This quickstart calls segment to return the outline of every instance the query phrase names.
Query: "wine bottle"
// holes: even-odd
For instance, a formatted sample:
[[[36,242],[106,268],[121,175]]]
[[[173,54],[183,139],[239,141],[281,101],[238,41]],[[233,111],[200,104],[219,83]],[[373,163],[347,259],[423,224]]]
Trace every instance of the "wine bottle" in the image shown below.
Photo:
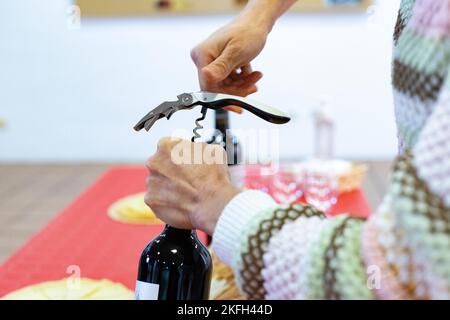
[[[212,270],[212,260],[208,250],[201,242],[198,238],[195,230],[186,230],[178,229],[167,225],[160,235],[149,243],[143,251],[140,258],[135,294],[137,300],[207,300],[209,296],[209,292]]]

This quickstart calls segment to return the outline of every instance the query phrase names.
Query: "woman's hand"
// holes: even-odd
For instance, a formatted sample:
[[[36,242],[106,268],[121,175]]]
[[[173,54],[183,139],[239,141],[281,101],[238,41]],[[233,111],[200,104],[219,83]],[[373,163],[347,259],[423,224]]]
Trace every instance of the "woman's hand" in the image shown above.
[[[150,173],[147,179],[147,191],[145,197],[145,201],[152,209],[159,218],[174,227],[185,229],[199,229],[211,235],[214,231],[219,216],[226,205],[240,190],[232,185],[229,176],[226,158],[226,153],[223,148],[217,145],[209,145],[202,143],[192,143],[186,140],[171,138],[164,138],[159,141],[157,152],[148,160],[147,165]]]
[[[219,29],[204,41],[191,50],[191,56],[198,70],[198,76],[201,89],[206,91],[236,95],[244,97],[257,91],[256,83],[262,78],[262,73],[258,71],[253,71],[251,65],[252,60],[257,57],[264,47],[268,35],[279,15],[280,17],[296,0],[249,0],[244,10],[230,23]],[[231,106],[227,108],[236,111],[241,111],[239,107]]]
[[[269,29],[263,25],[256,25],[249,18],[237,18],[236,20],[218,30],[207,39],[195,47],[191,52],[191,56],[198,69],[198,75],[201,89],[207,91],[225,93],[241,96],[246,96],[257,91],[256,83],[262,78],[262,73],[258,71],[253,71],[250,63],[262,50],[265,44]]]

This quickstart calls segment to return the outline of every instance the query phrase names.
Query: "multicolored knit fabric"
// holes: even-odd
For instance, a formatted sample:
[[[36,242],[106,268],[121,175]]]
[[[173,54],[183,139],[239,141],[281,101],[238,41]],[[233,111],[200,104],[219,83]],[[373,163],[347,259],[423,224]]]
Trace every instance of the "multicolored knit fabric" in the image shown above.
[[[280,231],[271,238],[266,253],[263,258],[264,264],[264,268],[262,272],[267,299],[299,299],[306,294],[303,283],[306,266],[304,260],[310,251],[312,243],[315,243],[320,236],[323,225],[323,217],[315,216],[317,217],[300,217],[292,223],[284,225]],[[298,234],[296,230],[302,230]]]
[[[450,299],[450,11],[450,0],[402,0],[394,33],[393,76],[396,121],[398,127],[399,155],[394,164],[387,193],[381,204],[367,222],[342,215],[328,219],[309,206],[291,207],[278,207],[253,191],[245,191],[230,203],[221,215],[214,237],[214,245],[223,252],[222,257],[232,264],[241,289],[250,299],[446,299]],[[250,208],[246,216],[234,208]],[[227,242],[219,240],[230,234],[235,237]],[[246,221],[239,225],[234,220]]]
[[[270,239],[285,225],[301,217],[318,217],[325,218],[323,213],[310,206],[298,205],[283,205],[274,210],[270,208],[261,212],[255,219],[251,220],[245,228],[241,244],[236,253],[234,267],[238,271],[235,278],[239,287],[251,299],[262,299],[267,295],[263,285],[264,281],[262,275],[262,271],[264,267],[263,257],[266,252]]]
[[[425,123],[433,111],[441,94],[443,84],[446,79],[450,60],[450,32],[448,14],[450,1],[446,0],[437,1],[433,0],[404,0],[400,9],[394,38],[395,40],[393,70],[393,78],[395,109],[400,151],[410,148],[417,142],[419,134]]]

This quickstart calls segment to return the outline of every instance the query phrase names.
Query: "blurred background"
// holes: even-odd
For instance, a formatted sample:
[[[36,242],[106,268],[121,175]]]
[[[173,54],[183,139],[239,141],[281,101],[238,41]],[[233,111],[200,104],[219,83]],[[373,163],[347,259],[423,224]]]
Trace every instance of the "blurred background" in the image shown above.
[[[199,89],[194,66],[188,53],[192,47],[232,18],[233,13],[224,14],[96,16],[83,17],[83,7],[79,23],[69,0],[5,0],[0,3],[0,115],[3,127],[0,132],[0,161],[35,162],[98,162],[142,162],[153,152],[157,139],[172,132],[175,127],[190,129],[198,113],[177,113],[169,125],[156,125],[150,135],[136,133],[131,128],[141,116],[164,100],[174,99],[180,92],[191,92]],[[318,12],[303,13],[293,12],[281,18],[273,29],[265,49],[254,63],[254,68],[265,73],[255,98],[284,110],[293,116],[295,120],[281,130],[281,153],[283,157],[295,158],[311,154],[313,147],[311,114],[320,99],[325,96],[336,125],[335,136],[335,152],[337,156],[358,159],[386,159],[395,156],[396,143],[390,83],[390,63],[393,26],[399,1],[385,0],[376,2],[369,10],[336,13]],[[232,128],[268,126],[257,118],[245,115],[231,115]]]
[[[179,128],[191,130],[198,112],[182,112],[175,114],[170,123],[158,122],[150,134],[136,133],[131,128],[149,110],[165,100],[175,99],[177,94],[199,90],[196,71],[189,54],[191,48],[215,30],[232,19],[244,1],[205,1],[201,0],[169,1],[138,0],[130,1],[104,0],[87,1],[51,0],[2,0],[0,6],[0,260],[83,190],[107,167],[117,164],[141,164],[154,152],[157,140]],[[304,0],[279,20],[271,33],[265,49],[254,63],[254,69],[265,73],[254,98],[284,110],[294,119],[280,130],[280,151],[282,159],[298,159],[310,156],[314,149],[314,123],[312,115],[325,102],[328,116],[334,121],[334,155],[340,158],[368,163],[370,168],[364,186],[372,205],[377,203],[382,194],[390,161],[396,154],[396,134],[390,82],[390,69],[392,36],[399,0],[359,1],[340,1]],[[268,128],[267,124],[248,114],[230,115],[232,128]],[[211,112],[205,123],[206,127],[214,125]],[[352,2],[344,5],[331,6],[334,2]]]

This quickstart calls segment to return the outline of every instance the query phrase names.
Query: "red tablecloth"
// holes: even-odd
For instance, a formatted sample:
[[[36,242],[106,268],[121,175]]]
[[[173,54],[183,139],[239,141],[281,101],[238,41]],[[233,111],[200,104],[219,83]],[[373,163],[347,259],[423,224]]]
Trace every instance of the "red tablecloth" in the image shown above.
[[[109,170],[94,184],[15,253],[0,267],[0,296],[24,286],[50,280],[55,280],[70,276],[66,271],[69,266],[73,265],[80,266],[81,276],[94,279],[107,279],[120,282],[133,290],[137,273],[138,259],[145,245],[161,231],[162,226],[149,226],[125,224],[111,220],[107,215],[107,209],[115,201],[125,196],[144,191],[145,184],[146,169],[133,167],[120,167]],[[336,206],[332,209],[332,215],[341,212],[347,212],[364,217],[370,213],[370,208],[360,190],[341,195]],[[204,240],[204,234],[198,235]]]

